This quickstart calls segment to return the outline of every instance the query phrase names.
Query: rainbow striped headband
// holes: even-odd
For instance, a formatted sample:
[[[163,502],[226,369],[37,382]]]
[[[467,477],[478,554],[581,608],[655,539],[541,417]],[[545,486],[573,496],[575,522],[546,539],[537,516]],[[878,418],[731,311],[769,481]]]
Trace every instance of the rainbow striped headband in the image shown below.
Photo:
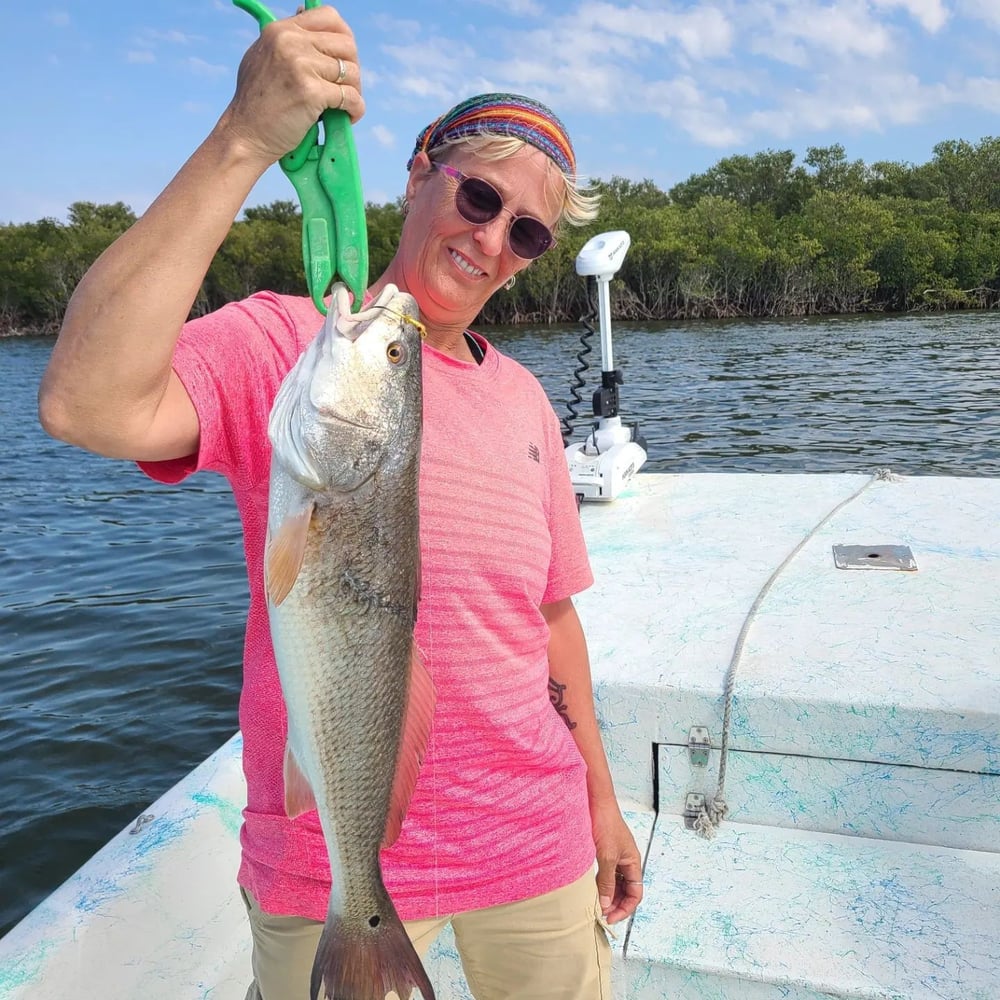
[[[538,148],[552,159],[564,174],[571,176],[575,175],[575,154],[564,125],[548,107],[524,96],[507,93],[489,93],[470,98],[460,103],[425,128],[418,134],[415,146],[407,165],[408,170],[419,152],[429,153],[445,141],[470,135],[483,134],[515,137]]]

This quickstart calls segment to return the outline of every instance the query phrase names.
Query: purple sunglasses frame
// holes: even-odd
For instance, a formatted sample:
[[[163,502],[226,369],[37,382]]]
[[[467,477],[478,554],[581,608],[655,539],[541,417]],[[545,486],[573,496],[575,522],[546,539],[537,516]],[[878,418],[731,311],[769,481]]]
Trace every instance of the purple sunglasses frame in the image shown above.
[[[538,219],[530,215],[517,215],[505,206],[503,197],[492,184],[482,178],[469,175],[445,163],[431,160],[432,167],[439,170],[448,177],[458,182],[455,194],[456,209],[465,221],[473,225],[485,225],[491,222],[504,212],[512,217],[506,232],[506,243],[513,254],[524,261],[537,259],[554,246],[557,241],[550,229]],[[470,218],[462,209],[459,191],[469,182],[482,185],[496,196],[498,207],[494,214],[484,219]],[[536,254],[527,256],[517,251],[511,238],[515,226],[522,220],[540,228],[547,236],[547,242]],[[531,242],[540,243],[546,241],[544,236],[537,234],[539,238]]]

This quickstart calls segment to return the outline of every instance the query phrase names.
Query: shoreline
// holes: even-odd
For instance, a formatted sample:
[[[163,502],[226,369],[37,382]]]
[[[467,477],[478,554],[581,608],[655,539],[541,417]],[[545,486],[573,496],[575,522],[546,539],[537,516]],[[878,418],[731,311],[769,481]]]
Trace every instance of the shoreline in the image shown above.
[[[640,322],[644,323],[675,323],[745,321],[745,322],[843,318],[853,317],[860,318],[865,316],[886,318],[919,315],[937,316],[967,313],[980,314],[1000,311],[1000,301],[995,305],[986,305],[977,307],[943,308],[926,308],[903,310],[867,310],[839,312],[815,312],[757,315],[682,316],[653,318],[644,317],[640,320],[623,317],[612,317],[616,323]],[[0,340],[34,337],[58,337],[59,327],[54,325],[37,327],[0,327]],[[491,328],[495,326],[533,328],[551,326],[574,325],[572,320],[553,323],[483,323],[473,324],[473,328]]]
[[[33,328],[8,327],[0,328],[0,339],[14,339],[32,337],[57,337],[59,330],[55,327],[43,327]]]

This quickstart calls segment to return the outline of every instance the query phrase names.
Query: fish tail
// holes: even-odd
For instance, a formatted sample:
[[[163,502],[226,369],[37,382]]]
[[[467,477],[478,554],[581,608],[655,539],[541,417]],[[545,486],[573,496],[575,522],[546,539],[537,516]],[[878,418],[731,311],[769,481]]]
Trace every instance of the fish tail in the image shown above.
[[[436,1000],[430,981],[402,923],[389,903],[382,913],[371,917],[360,929],[331,914],[328,918],[320,938],[311,978],[311,1000],[384,1000],[391,989],[402,1000],[410,1000],[413,988],[418,988],[424,1000]]]

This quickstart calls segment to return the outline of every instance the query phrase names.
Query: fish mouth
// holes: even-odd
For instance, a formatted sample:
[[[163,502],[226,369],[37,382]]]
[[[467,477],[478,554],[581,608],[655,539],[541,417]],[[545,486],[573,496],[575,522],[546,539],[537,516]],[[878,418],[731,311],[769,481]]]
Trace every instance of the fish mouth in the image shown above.
[[[353,420],[336,411],[328,411],[323,415],[330,421],[350,426],[361,430],[370,431],[376,430],[374,425]]]

